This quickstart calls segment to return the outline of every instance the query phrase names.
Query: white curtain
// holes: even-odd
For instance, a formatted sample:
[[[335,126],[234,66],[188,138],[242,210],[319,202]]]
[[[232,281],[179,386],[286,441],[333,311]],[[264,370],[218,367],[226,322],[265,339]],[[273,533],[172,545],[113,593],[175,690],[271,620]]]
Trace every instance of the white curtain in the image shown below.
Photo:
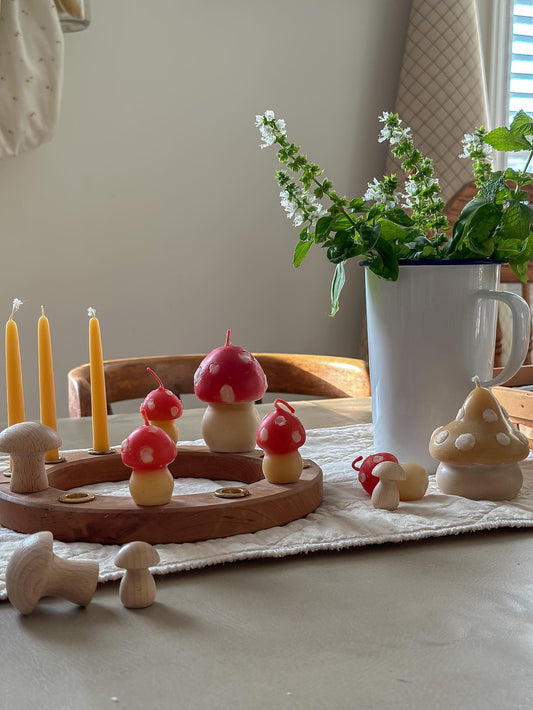
[[[474,128],[487,122],[486,94],[475,0],[413,0],[395,109],[406,125],[411,126],[415,144],[423,153],[434,160],[436,175],[440,181],[443,199],[447,200],[466,183],[472,180],[471,162],[457,158],[462,151],[461,140],[464,134],[473,132]],[[397,163],[389,159],[388,172],[397,171]]]

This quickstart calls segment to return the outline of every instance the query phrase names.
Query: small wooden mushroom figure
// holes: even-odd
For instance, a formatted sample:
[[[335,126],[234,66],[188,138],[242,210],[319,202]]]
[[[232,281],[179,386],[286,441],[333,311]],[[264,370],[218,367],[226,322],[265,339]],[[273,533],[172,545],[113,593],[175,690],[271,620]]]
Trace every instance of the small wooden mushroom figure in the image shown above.
[[[148,394],[142,403],[140,409],[141,413],[146,416],[150,423],[163,429],[177,445],[179,434],[176,421],[182,415],[183,409],[182,403],[174,393],[165,388],[161,380],[151,368],[146,368],[156,379],[159,383],[159,387]]]
[[[266,415],[261,421],[257,430],[256,441],[257,445],[263,449],[265,453],[262,464],[262,470],[265,477],[270,483],[282,484],[296,482],[301,476],[303,464],[298,448],[304,444],[306,439],[305,429],[295,414],[294,408],[282,399],[276,399],[274,403],[275,410]]]
[[[119,593],[120,599],[123,605],[128,608],[144,608],[149,606],[155,601],[156,589],[155,581],[149,569],[159,563],[160,559],[158,552],[150,544],[140,541],[135,541],[123,546],[115,558],[115,565],[127,570],[120,583]]]
[[[208,448],[216,452],[234,453],[251,451],[255,445],[256,429],[260,419],[254,402],[262,398],[267,388],[266,376],[259,363],[253,355],[241,347],[230,345],[230,332],[228,329],[225,345],[214,350],[203,359],[194,376],[194,388],[196,396],[201,400],[208,403],[202,422],[202,435]]]
[[[6,570],[6,587],[9,600],[23,615],[31,615],[40,598],[47,596],[61,597],[81,606],[88,606],[93,596],[98,582],[99,568],[98,562],[86,560],[66,560],[54,554],[52,533],[48,531],[41,531],[25,538],[15,550],[8,563]]]
[[[31,493],[46,490],[48,486],[48,481],[45,465],[45,455],[49,450],[56,449],[61,445],[61,439],[54,429],[36,422],[20,422],[7,428],[0,433],[0,451],[11,454],[12,469],[10,485],[10,491],[17,493]]]
[[[455,420],[436,429],[432,434],[429,446],[430,455],[440,462],[436,474],[436,482],[444,494],[456,495],[475,500],[507,500],[516,496],[522,487],[523,476],[518,463],[529,455],[528,440],[509,420],[505,412],[490,390],[482,387],[476,377],[476,385],[460,408]]]
[[[399,481],[405,480],[406,476],[405,472],[400,464],[392,461],[383,461],[374,467],[372,474],[380,480],[373,490],[371,498],[372,503],[375,508],[391,511],[397,510],[400,500],[400,495],[398,485]]]

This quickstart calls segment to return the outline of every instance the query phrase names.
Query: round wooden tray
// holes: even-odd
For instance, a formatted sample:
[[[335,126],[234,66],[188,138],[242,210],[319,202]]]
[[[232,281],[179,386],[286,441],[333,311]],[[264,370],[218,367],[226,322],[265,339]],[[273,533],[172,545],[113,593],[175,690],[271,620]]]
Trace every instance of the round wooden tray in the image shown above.
[[[304,516],[316,509],[322,501],[322,471],[314,461],[305,460],[302,475],[296,483],[281,485],[268,483],[264,478],[261,466],[263,453],[259,450],[240,454],[220,454],[198,446],[179,446],[177,459],[169,467],[173,476],[238,481],[245,484],[249,495],[235,499],[219,498],[212,492],[176,496],[165,506],[140,507],[128,496],[95,495],[94,499],[83,503],[63,503],[58,500],[61,494],[70,489],[99,483],[128,480],[131,470],[123,465],[119,452],[96,457],[85,452],[65,452],[66,462],[47,466],[49,489],[37,493],[25,494],[12,493],[9,489],[9,479],[0,473],[0,524],[17,532],[30,533],[49,530],[57,540],[118,544],[139,540],[151,543],[174,543],[191,542],[252,532],[281,525]]]

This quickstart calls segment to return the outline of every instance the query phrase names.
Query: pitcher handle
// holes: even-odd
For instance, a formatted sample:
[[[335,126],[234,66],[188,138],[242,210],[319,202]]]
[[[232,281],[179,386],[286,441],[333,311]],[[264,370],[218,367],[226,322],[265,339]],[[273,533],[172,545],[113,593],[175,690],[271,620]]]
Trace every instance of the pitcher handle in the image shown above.
[[[483,290],[478,291],[478,297],[501,301],[510,307],[512,319],[512,337],[511,350],[507,362],[499,375],[487,381],[479,383],[484,387],[488,388],[502,384],[515,375],[522,365],[528,352],[531,322],[531,311],[526,301],[515,293],[504,291]]]

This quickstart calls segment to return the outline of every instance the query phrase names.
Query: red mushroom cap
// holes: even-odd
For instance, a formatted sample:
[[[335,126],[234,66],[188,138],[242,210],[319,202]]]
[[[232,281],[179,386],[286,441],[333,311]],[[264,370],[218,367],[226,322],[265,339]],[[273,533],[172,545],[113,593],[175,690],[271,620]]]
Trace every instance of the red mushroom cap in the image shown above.
[[[147,421],[144,425],[135,429],[121,444],[121,457],[124,464],[137,471],[162,469],[175,459],[177,451],[174,441],[158,426],[150,425]]]
[[[150,392],[143,401],[140,408],[141,413],[146,413],[148,419],[152,421],[164,421],[176,419],[182,415],[183,409],[182,403],[174,393],[165,388],[159,377],[149,368],[146,369],[157,379],[160,384],[158,388]]]
[[[253,355],[244,349],[230,344],[230,331],[228,331],[225,345],[210,352],[201,362],[194,376],[194,390],[197,397],[203,401],[222,404],[231,404],[241,402],[251,402],[262,398],[267,388],[267,382],[266,377],[259,363]]]
[[[269,454],[283,454],[295,451],[305,443],[306,437],[305,430],[299,419],[295,416],[293,408],[283,400],[277,398],[274,403],[275,411],[268,414],[261,421],[257,431],[256,444]]]

